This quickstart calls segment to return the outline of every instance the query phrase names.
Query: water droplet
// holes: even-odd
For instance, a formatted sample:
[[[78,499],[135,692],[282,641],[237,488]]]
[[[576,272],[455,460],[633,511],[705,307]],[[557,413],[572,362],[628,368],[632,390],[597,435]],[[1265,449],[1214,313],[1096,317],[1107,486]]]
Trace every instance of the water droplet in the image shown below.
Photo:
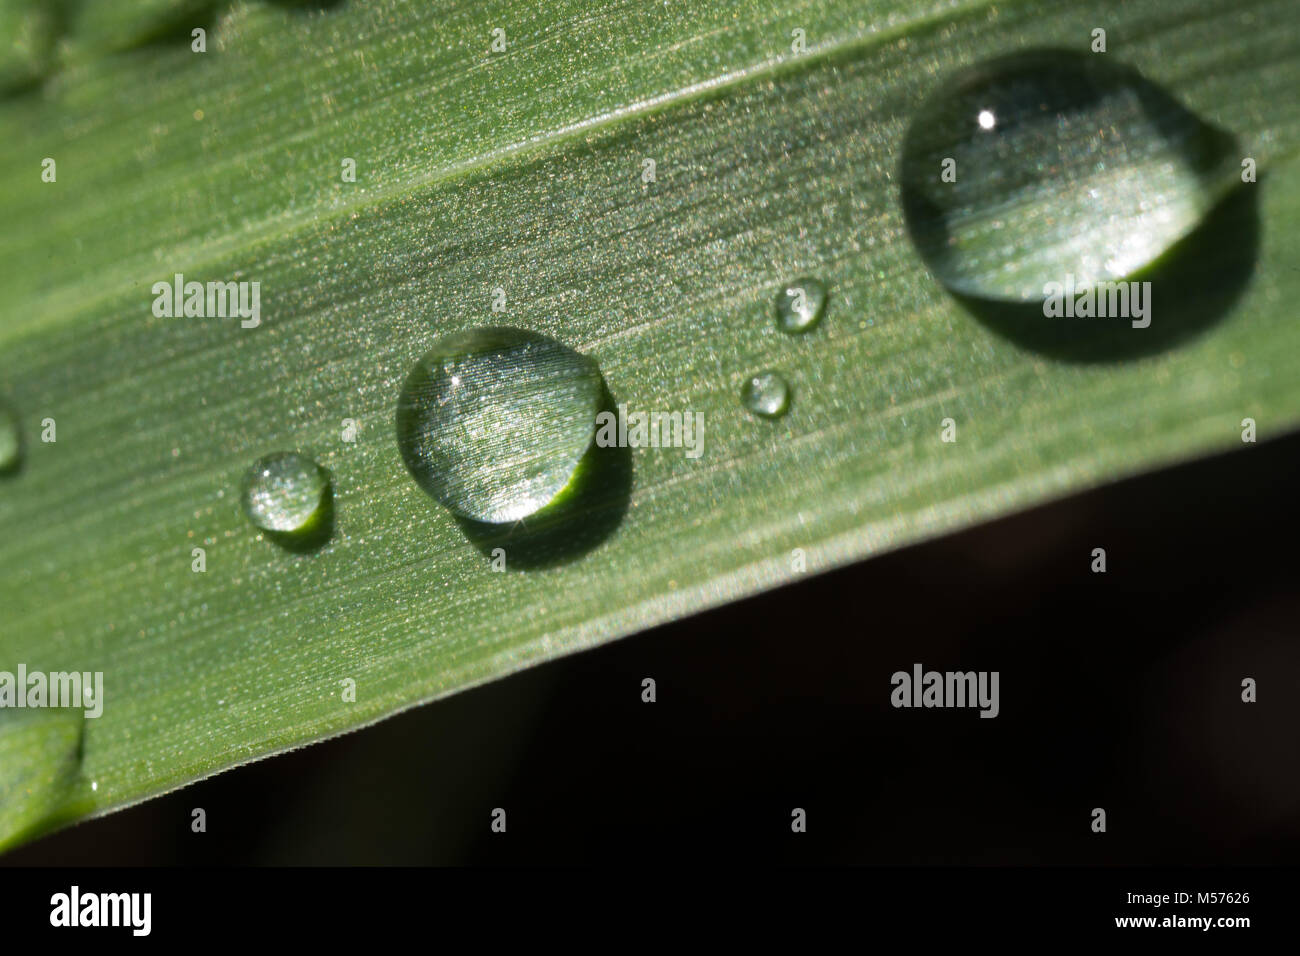
[[[296,453],[282,452],[269,455],[256,462],[243,477],[242,505],[250,520],[258,527],[268,532],[296,534],[308,533],[325,521],[331,506],[332,493],[329,473],[312,459]]]
[[[1152,263],[1193,230],[1237,181],[1229,136],[1205,123],[1133,70],[1106,56],[1037,50],[996,59],[955,74],[924,103],[908,128],[900,170],[903,206],[912,238],[932,271],[956,293],[997,301],[1042,301],[1045,284],[1073,276],[1076,289],[1123,278]]]
[[[784,332],[794,334],[806,332],[815,327],[823,317],[827,301],[827,288],[821,281],[814,278],[802,277],[788,283],[779,291],[776,302],[777,327]]]
[[[741,397],[743,405],[754,414],[766,418],[777,418],[782,416],[788,411],[791,394],[790,388],[785,378],[779,372],[767,370],[755,374],[749,377],[742,388]]]
[[[21,461],[22,453],[22,445],[20,423],[13,411],[6,407],[0,405],[0,474],[16,471]]]
[[[546,336],[514,328],[487,327],[445,337],[420,359],[405,381],[397,407],[397,438],[406,466],[421,487],[457,515],[482,523],[499,524],[524,519],[554,501],[569,483],[594,440],[596,418],[605,395],[603,379],[595,361]]]

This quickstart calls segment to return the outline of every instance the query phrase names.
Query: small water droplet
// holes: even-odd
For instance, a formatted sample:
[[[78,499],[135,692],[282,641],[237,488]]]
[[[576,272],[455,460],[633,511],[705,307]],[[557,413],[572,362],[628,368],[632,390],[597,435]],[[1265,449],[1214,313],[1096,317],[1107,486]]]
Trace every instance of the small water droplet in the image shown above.
[[[0,406],[0,474],[16,471],[21,461],[22,453],[22,443],[20,423],[15,413],[7,407]]]
[[[331,505],[332,493],[329,472],[310,458],[296,453],[282,452],[269,455],[256,462],[243,478],[242,503],[247,516],[258,527],[268,532],[298,534],[309,532],[324,521]]]
[[[786,380],[779,372],[768,370],[754,374],[746,380],[741,393],[742,404],[755,415],[766,418],[777,418],[783,416],[789,409],[791,390]]]
[[[458,516],[483,523],[497,524],[522,520],[554,501],[566,487],[594,441],[596,418],[606,391],[597,362],[548,337],[528,331],[504,327],[484,327],[442,338],[421,358],[405,380],[396,410],[398,446],[409,471],[422,488]]]
[[[776,302],[777,327],[784,332],[794,334],[806,332],[814,328],[822,318],[827,304],[827,289],[824,283],[815,278],[801,277],[788,283],[779,291]]]
[[[1036,50],[995,59],[955,74],[923,104],[909,126],[903,149],[900,173],[904,214],[918,251],[938,278],[956,293],[997,301],[1042,301],[1045,284],[1073,276],[1076,289],[1123,278],[1152,263],[1193,230],[1237,181],[1230,137],[1199,119],[1135,71],[1105,56]]]

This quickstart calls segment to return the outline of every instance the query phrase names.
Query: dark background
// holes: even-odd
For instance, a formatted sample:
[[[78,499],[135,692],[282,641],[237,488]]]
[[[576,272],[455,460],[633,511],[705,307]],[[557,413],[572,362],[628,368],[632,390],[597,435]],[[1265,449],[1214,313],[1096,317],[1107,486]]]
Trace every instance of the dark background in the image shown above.
[[[1296,487],[1300,482],[1300,435],[1127,481],[869,561],[538,668],[325,743],[235,770],[137,807],[48,836],[0,858],[0,864],[384,864],[741,861],[888,863],[1248,863],[1300,860],[1300,665]],[[916,662],[934,670],[1000,670],[1001,715],[979,720],[976,710],[894,710],[889,675]],[[1092,548],[1107,549],[1108,573],[1090,573]],[[507,809],[508,833],[489,831],[492,808]],[[1091,833],[1091,808],[1106,808],[1108,832]],[[807,809],[808,833],[791,833],[790,811]],[[1258,704],[1240,701],[1245,676],[1258,680]],[[657,680],[658,702],[641,703],[641,679]],[[194,807],[207,810],[207,833],[189,831]]]

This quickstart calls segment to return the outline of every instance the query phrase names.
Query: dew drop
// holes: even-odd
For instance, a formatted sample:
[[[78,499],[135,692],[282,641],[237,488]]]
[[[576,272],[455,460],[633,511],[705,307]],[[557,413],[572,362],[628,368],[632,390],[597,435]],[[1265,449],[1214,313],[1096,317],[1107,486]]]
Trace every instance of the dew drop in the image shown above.
[[[816,278],[802,277],[785,284],[780,290],[776,299],[776,319],[778,328],[783,332],[794,334],[806,332],[817,326],[823,317],[827,301],[826,285]]]
[[[21,463],[22,453],[22,444],[20,423],[15,413],[10,409],[4,406],[0,406],[0,475],[16,471]]]
[[[754,414],[764,418],[777,418],[783,416],[789,409],[791,390],[785,378],[779,372],[768,370],[754,374],[746,380],[741,392],[742,404]]]
[[[1037,51],[998,58],[957,73],[921,106],[906,134],[900,169],[902,202],[908,228],[922,258],[941,281],[956,293],[997,301],[1041,302],[1045,284],[1072,277],[1077,290],[1120,279],[1148,266],[1194,230],[1237,181],[1231,137],[1205,123],[1135,71],[1107,57],[1059,51]]]
[[[404,382],[396,412],[397,439],[403,460],[419,486],[458,516],[482,523],[497,524],[523,520],[554,501],[568,485],[593,442],[596,421],[606,390],[597,362],[552,339],[529,331],[503,327],[485,327],[443,337],[421,358]]]
[[[272,533],[302,534],[310,532],[326,520],[333,500],[329,472],[310,458],[296,453],[280,452],[263,457],[248,470],[243,479],[242,502],[245,513],[257,527]]]

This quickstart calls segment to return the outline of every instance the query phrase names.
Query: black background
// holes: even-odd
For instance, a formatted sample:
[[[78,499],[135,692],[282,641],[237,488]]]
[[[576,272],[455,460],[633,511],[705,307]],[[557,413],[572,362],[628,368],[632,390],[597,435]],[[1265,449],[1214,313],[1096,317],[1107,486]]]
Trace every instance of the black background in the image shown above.
[[[145,804],[47,836],[0,858],[7,865],[719,862],[1065,864],[1269,863],[1300,859],[1300,646],[1297,642],[1296,484],[1300,479],[1300,437],[1288,437],[1114,485],[856,565],[526,672],[322,744],[240,768]],[[999,670],[1001,716],[980,720],[975,710],[893,710],[889,676],[917,662],[936,670]],[[1108,573],[1090,573],[1092,548],[1107,549]],[[791,833],[791,808],[807,809],[808,832]],[[1258,680],[1258,703],[1241,702],[1241,679]],[[507,833],[489,831],[493,807],[507,809]],[[641,703],[641,679],[656,679],[658,702]],[[1093,807],[1107,809],[1107,833],[1090,831]],[[207,833],[189,830],[194,807],[207,810]]]

